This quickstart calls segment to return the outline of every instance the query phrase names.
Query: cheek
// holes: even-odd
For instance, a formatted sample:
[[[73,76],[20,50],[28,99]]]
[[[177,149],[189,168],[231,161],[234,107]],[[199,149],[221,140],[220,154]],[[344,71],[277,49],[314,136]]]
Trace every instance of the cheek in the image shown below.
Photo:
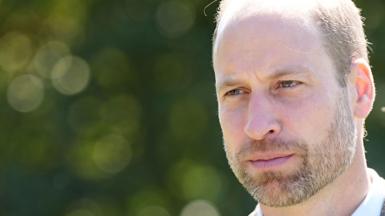
[[[325,136],[330,128],[330,125],[333,121],[333,114],[335,107],[331,102],[332,100],[327,98],[323,98],[317,95],[317,96],[310,97],[305,100],[301,103],[294,105],[290,105],[290,107],[286,107],[286,110],[290,110],[290,112],[286,112],[286,122],[283,124],[290,128],[291,128],[292,135],[296,136],[308,141],[308,142],[320,139]]]
[[[225,142],[228,147],[234,147],[239,145],[238,143],[242,142],[244,138],[244,131],[245,117],[244,113],[240,110],[233,110],[229,111],[229,110],[220,109],[219,112],[219,119],[222,130],[223,136]]]

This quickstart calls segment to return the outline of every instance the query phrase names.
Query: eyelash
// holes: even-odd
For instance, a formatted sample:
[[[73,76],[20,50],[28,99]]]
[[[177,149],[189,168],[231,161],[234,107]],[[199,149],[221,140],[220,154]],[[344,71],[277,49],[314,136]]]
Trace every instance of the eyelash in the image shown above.
[[[281,89],[279,88],[287,89],[294,88],[298,86],[299,85],[304,84],[300,81],[292,80],[282,80],[284,81],[279,81],[275,87],[274,86],[274,90]],[[233,89],[225,93],[225,96],[235,96],[247,93],[246,90],[240,89],[242,88],[236,88],[238,89]]]
[[[283,80],[285,81],[280,81],[278,82],[276,88],[274,89],[283,88],[293,88],[301,84],[302,84],[302,82],[294,80]],[[287,86],[285,86],[285,84],[290,84]]]
[[[234,89],[229,91],[225,93],[225,96],[234,96],[242,94],[243,93],[236,93],[241,91],[244,92],[244,90],[237,88],[239,89]]]

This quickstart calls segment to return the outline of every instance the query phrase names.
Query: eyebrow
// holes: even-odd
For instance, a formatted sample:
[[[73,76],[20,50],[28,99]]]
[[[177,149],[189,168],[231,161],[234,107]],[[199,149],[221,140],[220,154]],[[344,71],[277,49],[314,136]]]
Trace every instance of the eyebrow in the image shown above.
[[[242,79],[236,78],[233,76],[228,76],[216,83],[216,88],[218,92],[219,92],[225,88],[227,87],[234,86],[240,83]]]
[[[289,75],[307,74],[309,74],[310,70],[304,67],[295,67],[297,68],[293,68],[278,70],[271,74],[272,75],[267,76],[269,80],[270,79],[277,79],[277,78]]]
[[[290,67],[283,69],[279,69],[268,75],[267,75],[265,79],[270,80],[278,79],[278,78],[290,75],[294,75],[303,74],[308,75],[305,77],[310,77],[310,72],[311,70],[306,67],[300,66],[293,66],[295,67]],[[238,85],[240,83],[244,80],[243,78],[239,78],[232,75],[229,75],[216,83],[216,88],[218,92],[227,87]]]

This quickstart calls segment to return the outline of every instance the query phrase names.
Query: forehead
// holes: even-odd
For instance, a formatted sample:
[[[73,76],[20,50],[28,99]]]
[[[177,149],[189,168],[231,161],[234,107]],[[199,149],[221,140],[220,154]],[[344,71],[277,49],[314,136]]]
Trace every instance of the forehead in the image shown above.
[[[307,19],[295,17],[285,17],[280,14],[260,14],[252,16],[244,17],[237,19],[231,20],[227,23],[224,26],[218,33],[216,49],[220,45],[222,49],[234,45],[242,49],[253,48],[250,44],[257,45],[262,45],[267,43],[265,42],[275,42],[277,46],[283,46],[292,50],[292,51],[305,52],[311,51],[320,47],[321,43],[317,43],[319,38],[317,30],[311,25],[309,20]],[[244,42],[241,45],[240,41]],[[311,40],[305,40],[307,39],[313,39]]]
[[[215,72],[226,72],[226,70],[236,70],[249,71],[256,68],[270,70],[275,66],[280,67],[287,65],[299,64],[305,68],[317,67],[320,61],[318,61],[321,57],[328,58],[323,46],[321,36],[312,19],[305,14],[297,15],[280,11],[262,11],[264,12],[240,14],[226,19],[221,23],[217,33],[217,38],[213,53],[214,67]]]
[[[237,43],[238,47],[241,45],[247,46],[241,48],[248,48],[246,47],[253,48],[249,45],[254,44],[262,45],[268,42],[273,42],[277,43],[277,46],[285,46],[293,51],[304,52],[309,52],[321,48],[322,42],[317,29],[310,18],[286,16],[281,13],[264,13],[262,14],[256,14],[243,17],[239,17],[229,20],[221,26],[222,28],[218,30],[218,33],[215,48],[217,48],[220,44],[222,48],[227,45],[231,46]],[[245,43],[242,44],[238,43],[241,41]]]

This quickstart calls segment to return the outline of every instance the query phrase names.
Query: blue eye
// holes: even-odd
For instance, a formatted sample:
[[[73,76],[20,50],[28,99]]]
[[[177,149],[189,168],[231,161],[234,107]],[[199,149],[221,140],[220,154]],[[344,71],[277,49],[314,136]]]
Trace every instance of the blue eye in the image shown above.
[[[284,80],[286,81],[282,81],[278,82],[277,87],[278,88],[292,88],[297,86],[301,84],[302,84],[302,82],[293,80]]]

